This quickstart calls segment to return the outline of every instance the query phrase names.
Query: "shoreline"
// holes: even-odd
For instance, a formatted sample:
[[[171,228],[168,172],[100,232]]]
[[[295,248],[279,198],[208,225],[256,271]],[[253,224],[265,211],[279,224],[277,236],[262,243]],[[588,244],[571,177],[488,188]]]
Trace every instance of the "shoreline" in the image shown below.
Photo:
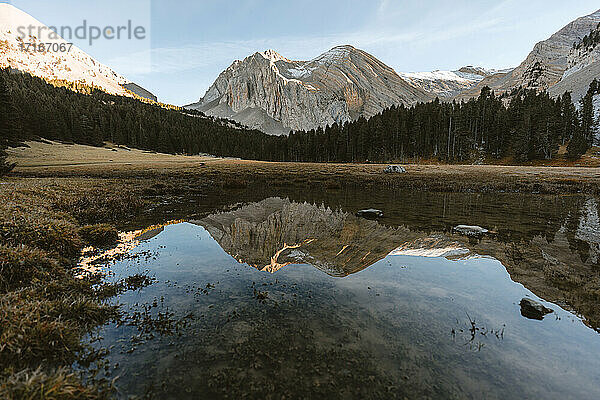
[[[266,193],[293,194],[301,201],[310,201],[311,192],[323,203],[327,196],[344,198],[345,188],[354,193],[359,189],[358,199],[347,209],[351,211],[371,201],[378,190],[393,198],[400,190],[465,193],[537,193],[552,194],[599,193],[600,170],[587,168],[477,166],[451,166],[407,165],[407,174],[384,174],[382,165],[369,165],[274,163],[237,160],[210,159],[199,162],[134,163],[109,169],[102,165],[17,168],[11,175],[0,179],[0,214],[3,218],[0,250],[10,257],[7,284],[2,290],[7,302],[0,304],[0,313],[5,315],[3,336],[8,344],[0,353],[0,359],[9,367],[0,376],[0,398],[3,384],[10,391],[14,380],[24,379],[41,365],[45,372],[62,367],[59,373],[40,376],[38,380],[47,385],[67,373],[71,384],[83,390],[104,390],[100,388],[86,388],[68,367],[81,355],[80,338],[112,318],[119,318],[119,311],[108,306],[108,301],[121,291],[146,283],[145,276],[133,276],[115,284],[97,286],[97,277],[75,281],[76,266],[83,248],[90,245],[110,246],[117,240],[119,231],[139,229],[157,215],[166,220],[173,220],[191,209],[195,214],[228,208],[227,194],[240,203],[260,200]],[[513,256],[529,250],[518,243],[514,246],[497,243],[493,247],[509,273],[518,281],[528,283],[535,293],[569,304],[568,308],[588,317],[594,327],[599,313],[595,302],[586,300],[597,293],[597,274],[594,269],[567,270],[564,280],[570,285],[565,291],[547,283],[544,261],[532,271],[529,262],[513,264]],[[86,309],[67,313],[65,306],[73,295],[85,300]],[[36,315],[41,312],[55,324],[42,336],[34,336],[38,329],[47,329]],[[57,347],[47,343],[46,338],[61,344]],[[510,223],[508,216],[502,216],[502,223]],[[415,204],[406,204],[412,212]],[[18,319],[8,317],[18,314]]]
[[[600,168],[576,167],[495,166],[483,165],[403,165],[408,172],[401,174],[387,174],[382,171],[388,164],[333,164],[287,163],[235,160],[211,159],[207,160],[97,164],[17,166],[11,175],[11,179],[28,178],[64,178],[85,177],[107,179],[167,179],[183,184],[187,181],[202,182],[228,188],[244,188],[259,183],[277,187],[294,186],[322,186],[333,189],[342,185],[371,186],[441,192],[505,192],[543,194],[570,194],[577,193],[600,194]]]
[[[37,178],[88,177],[108,179],[162,179],[187,185],[191,182],[215,185],[225,188],[244,188],[257,184],[279,187],[294,186],[322,186],[329,190],[343,186],[380,187],[439,192],[505,192],[543,194],[558,194],[579,193],[600,194],[600,168],[591,163],[586,166],[532,166],[429,164],[402,164],[408,173],[383,173],[384,168],[389,164],[361,164],[274,162],[219,158],[206,155],[190,156],[165,154],[129,148],[108,143],[103,147],[96,147],[47,141],[39,142],[29,141],[22,147],[8,149],[9,160],[18,164],[10,176],[17,178]]]

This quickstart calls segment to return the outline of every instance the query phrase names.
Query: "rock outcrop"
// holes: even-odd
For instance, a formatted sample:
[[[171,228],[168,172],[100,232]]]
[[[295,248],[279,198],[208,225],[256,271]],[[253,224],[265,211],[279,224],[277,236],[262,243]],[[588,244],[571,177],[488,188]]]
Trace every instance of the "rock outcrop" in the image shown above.
[[[334,48],[310,61],[292,61],[271,50],[256,53],[241,61],[236,61],[221,74],[198,103],[187,106],[213,116],[229,118],[253,128],[273,134],[287,134],[291,130],[309,130],[334,124],[347,122],[362,117],[368,118],[393,105],[411,105],[417,102],[431,100],[433,96],[405,81],[391,68],[364,51],[347,45]]]
[[[600,42],[592,42],[586,46],[580,41],[575,47],[571,49],[567,57],[567,68],[564,72],[560,81],[548,90],[555,97],[561,95],[566,92],[571,92],[572,99],[576,103],[584,97],[588,90],[590,83],[595,79],[600,79]],[[600,33],[600,23],[591,31],[597,34]]]

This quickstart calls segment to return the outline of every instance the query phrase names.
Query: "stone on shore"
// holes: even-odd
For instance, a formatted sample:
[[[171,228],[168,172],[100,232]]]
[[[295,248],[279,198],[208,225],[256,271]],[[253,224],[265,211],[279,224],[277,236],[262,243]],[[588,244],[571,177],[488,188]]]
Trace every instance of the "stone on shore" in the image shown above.
[[[389,165],[384,169],[384,173],[405,173],[407,172],[405,168],[403,166],[397,165]]]
[[[479,226],[461,225],[459,225],[455,227],[454,226],[453,231],[458,233],[461,234],[469,236],[481,236],[481,235],[489,233],[489,230],[486,229]]]

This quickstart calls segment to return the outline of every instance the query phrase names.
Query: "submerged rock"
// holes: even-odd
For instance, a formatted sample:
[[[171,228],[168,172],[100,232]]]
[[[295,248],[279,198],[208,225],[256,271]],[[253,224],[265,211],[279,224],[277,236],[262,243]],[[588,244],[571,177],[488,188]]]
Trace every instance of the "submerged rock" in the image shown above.
[[[383,211],[376,209],[365,209],[364,210],[360,210],[355,214],[359,217],[368,218],[379,218],[383,217]]]
[[[478,236],[489,233],[489,230],[486,229],[479,226],[459,225],[455,227],[454,226],[453,230],[458,233],[469,236]]]
[[[384,169],[384,173],[405,173],[407,172],[405,168],[403,166],[397,165],[389,165]]]
[[[520,302],[521,311],[521,315],[527,318],[531,319],[542,320],[546,314],[552,313],[554,311],[546,307],[542,304],[534,300],[527,298],[523,298]]]

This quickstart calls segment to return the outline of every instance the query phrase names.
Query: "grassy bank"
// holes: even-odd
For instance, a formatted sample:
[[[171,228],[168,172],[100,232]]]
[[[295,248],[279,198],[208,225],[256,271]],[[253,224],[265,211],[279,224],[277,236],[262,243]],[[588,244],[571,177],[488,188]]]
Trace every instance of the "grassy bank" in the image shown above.
[[[0,348],[0,399],[70,399],[107,397],[110,392],[108,387],[93,384],[84,385],[79,376],[68,369],[71,364],[89,355],[81,343],[81,338],[95,327],[117,317],[118,309],[107,302],[110,291],[100,281],[100,277],[94,275],[84,279],[75,279],[75,266],[83,246],[110,246],[117,240],[116,229],[110,224],[138,213],[146,204],[135,191],[122,191],[123,187],[72,180],[9,180],[1,181],[0,193]]]

